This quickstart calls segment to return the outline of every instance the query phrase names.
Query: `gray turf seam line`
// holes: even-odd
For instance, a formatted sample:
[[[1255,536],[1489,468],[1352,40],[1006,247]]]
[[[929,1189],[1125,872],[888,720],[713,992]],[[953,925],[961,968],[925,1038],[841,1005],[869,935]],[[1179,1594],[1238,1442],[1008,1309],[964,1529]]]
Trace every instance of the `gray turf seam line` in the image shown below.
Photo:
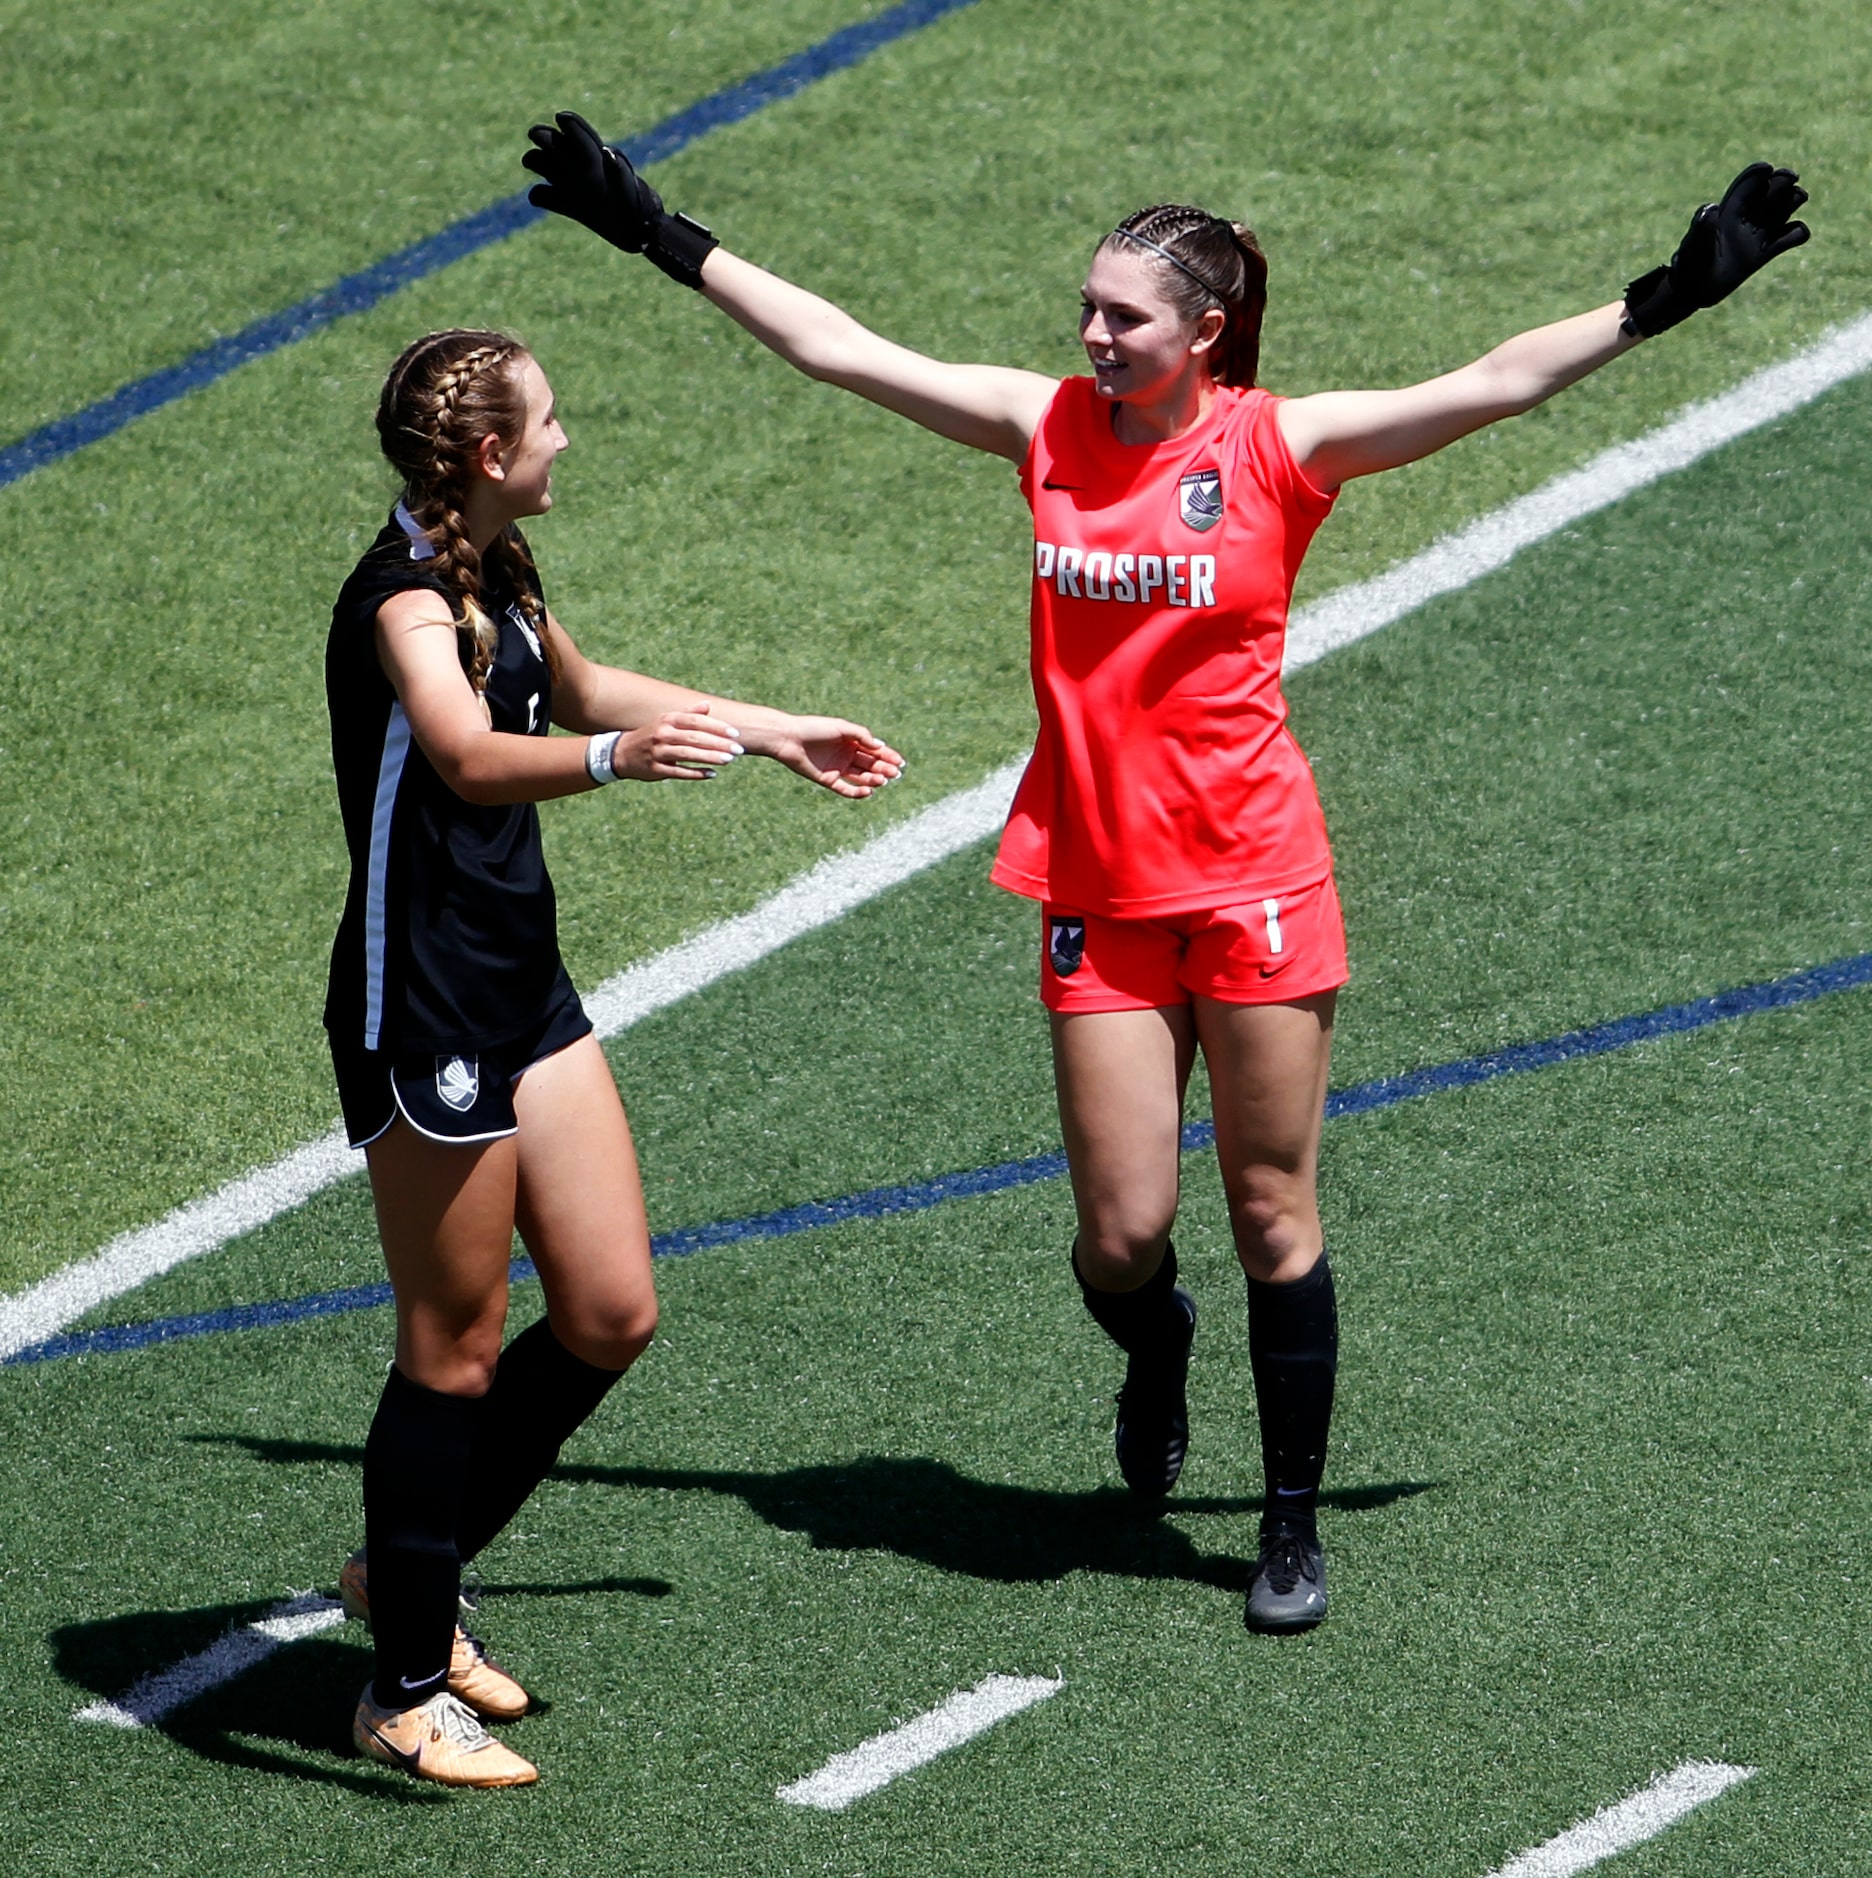
[[[1728,392],[1691,406],[1647,436],[1616,446],[1458,531],[1384,574],[1339,590],[1297,613],[1291,623],[1285,668],[1297,670],[1500,568],[1523,549],[1815,398],[1872,366],[1872,313],[1829,334],[1803,353],[1756,373]],[[612,1037],[644,1016],[758,959],[993,832],[1003,818],[1023,761],[1017,758],[980,784],[943,800],[860,849],[824,860],[764,903],[608,980],[587,1001],[601,1035]],[[173,1212],[157,1223],[119,1235],[100,1251],[0,1302],[0,1360],[57,1333],[92,1308],[270,1221],[357,1169],[337,1129]]]
[[[1687,1814],[1752,1776],[1757,1769],[1714,1762],[1685,1762],[1626,1799],[1601,1809],[1588,1819],[1496,1869],[1488,1878],[1570,1878],[1664,1832]]]

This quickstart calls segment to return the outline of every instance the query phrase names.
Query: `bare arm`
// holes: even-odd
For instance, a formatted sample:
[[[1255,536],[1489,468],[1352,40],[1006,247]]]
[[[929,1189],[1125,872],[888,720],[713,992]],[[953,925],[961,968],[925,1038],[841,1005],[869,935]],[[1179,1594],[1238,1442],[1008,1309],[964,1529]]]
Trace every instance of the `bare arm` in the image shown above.
[[[702,713],[734,742],[730,754],[764,755],[838,795],[861,799],[902,774],[901,755],[863,726],[837,717],[798,714],[682,687],[586,659],[554,616],[548,615],[562,667],[554,689],[554,721],[567,729],[589,733],[621,727],[628,733],[612,760],[621,773],[634,745],[661,724],[690,725],[689,742]]]
[[[586,770],[584,741],[494,731],[460,664],[456,631],[446,602],[432,590],[410,590],[392,596],[379,608],[376,633],[379,658],[405,712],[418,745],[447,786],[465,800],[483,805],[547,800],[596,788]],[[731,729],[688,705],[699,695],[630,674],[615,675],[631,682],[618,688],[618,702],[630,706],[625,724],[559,719],[574,728],[629,728],[613,756],[614,773],[635,780],[701,780],[741,750]],[[561,632],[559,643],[587,673],[603,670],[584,661]]]
[[[622,731],[610,757],[615,777],[636,781],[703,780],[742,754],[764,755],[836,794],[860,800],[903,773],[901,755],[862,726],[837,717],[800,715],[717,697],[586,659],[559,622],[548,616],[562,668],[554,690],[554,721],[564,729],[586,733]],[[460,664],[456,630],[444,600],[431,590],[412,590],[392,596],[378,611],[378,654],[409,719],[417,743],[447,786],[467,801],[488,804],[547,800],[592,789],[583,738],[545,738],[493,730]]]
[[[1020,462],[1059,383],[1042,374],[1012,368],[939,362],[882,338],[828,302],[716,246],[701,265],[702,292],[768,348],[809,377],[847,389],[958,443]]]
[[[1019,462],[1057,385],[1044,375],[996,367],[944,364],[882,339],[834,306],[732,255],[701,224],[666,211],[660,196],[577,112],[559,112],[553,125],[533,125],[522,164],[541,180],[528,191],[533,205],[575,220],[626,252],[642,253],[670,277],[702,292],[765,345],[814,379],[841,386],[959,443]]]
[[[1398,390],[1333,392],[1287,400],[1278,411],[1283,434],[1301,469],[1322,489],[1417,460],[1486,425],[1529,410],[1641,342],[1620,329],[1626,306],[1623,301],[1513,337],[1469,365],[1436,378]]]
[[[533,205],[574,218],[623,250],[643,253],[671,277],[705,293],[757,338],[808,375],[846,387],[951,439],[1020,461],[1057,386],[1042,374],[936,362],[881,339],[833,306],[731,255],[702,224],[667,212],[658,193],[576,113],[560,112],[554,126],[534,125],[522,164],[543,180],[528,192]],[[1517,336],[1468,367],[1402,391],[1335,393],[1290,401],[1281,407],[1282,430],[1303,469],[1322,487],[1413,461],[1484,425],[1531,408],[1638,342],[1618,330],[1627,315],[1635,333],[1653,337],[1701,308],[1714,306],[1770,260],[1809,239],[1806,225],[1789,219],[1807,198],[1794,171],[1756,162],[1738,174],[1720,201],[1700,207],[1671,261],[1631,282],[1623,302]]]

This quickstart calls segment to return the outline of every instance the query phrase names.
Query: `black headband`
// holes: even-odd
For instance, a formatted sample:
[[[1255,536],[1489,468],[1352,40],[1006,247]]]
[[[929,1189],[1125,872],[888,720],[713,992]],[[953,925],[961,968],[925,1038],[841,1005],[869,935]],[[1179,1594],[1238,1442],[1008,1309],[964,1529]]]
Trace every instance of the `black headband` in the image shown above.
[[[1113,231],[1114,237],[1127,239],[1150,250],[1177,268],[1208,294],[1227,305],[1227,294],[1202,276],[1171,251],[1129,229],[1119,227]]]

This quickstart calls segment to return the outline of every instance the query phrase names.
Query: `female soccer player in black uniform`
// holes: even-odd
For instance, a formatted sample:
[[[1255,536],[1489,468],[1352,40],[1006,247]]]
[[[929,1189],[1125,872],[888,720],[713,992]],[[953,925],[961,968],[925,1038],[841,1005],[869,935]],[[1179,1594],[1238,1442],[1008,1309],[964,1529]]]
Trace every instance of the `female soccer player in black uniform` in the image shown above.
[[[527,1693],[456,1623],[461,1566],[501,1530],[618,1377],[647,1346],[657,1321],[645,1211],[630,1132],[607,1063],[560,960],[535,803],[621,781],[703,781],[743,754],[767,755],[838,795],[862,798],[901,772],[898,755],[860,725],[715,698],[587,660],[549,609],[518,521],[549,509],[551,466],[567,443],[544,372],[517,341],[495,332],[446,331],[416,341],[390,370],[376,414],[382,448],[404,485],[391,518],[344,585],[334,609],[326,671],[338,792],[352,868],[333,956],[325,1015],[349,1140],[365,1151],[397,1312],[396,1356],[365,1445],[365,1544],[340,1577],[347,1608],[372,1622],[377,1668],[357,1707],[353,1736],[362,1753],[447,1785],[500,1786],[532,1782],[537,1772],[480,1725],[525,1713]],[[517,1228],[541,1275],[547,1315],[501,1350],[512,1236]]]
[[[1254,387],[1267,267],[1250,230],[1197,209],[1167,204],[1130,216],[1099,244],[1084,286],[1081,332],[1093,376],[1060,382],[1036,373],[933,361],[872,334],[838,309],[724,251],[700,224],[666,212],[657,194],[577,116],[532,130],[535,204],[572,217],[706,296],[788,362],[956,441],[1015,461],[1034,517],[1033,672],[1041,729],[994,868],[997,882],[1043,902],[1042,979],[1078,1222],[1072,1265],[1090,1315],[1128,1356],[1115,1437],[1121,1474],[1140,1497],[1160,1498],[1176,1481],[1188,1442],[1184,1384],[1195,1319],[1169,1237],[1176,1208],[1182,1097],[1197,1048],[1206,1055],[1231,1229],[1248,1279],[1250,1343],[1268,1496],[1245,1616],[1254,1629],[1304,1629],[1326,1615],[1326,1580],[1315,1520],[1337,1364],[1337,1317],[1314,1188],[1334,1009],[1346,959],[1325,831],[1308,769],[1286,730],[1279,678],[1288,600],[1301,556],[1343,481],[1414,461],[1485,425],[1532,407],[1733,289],[1808,232],[1790,218],[1805,198],[1792,172],[1754,164],[1696,218],[1673,260],[1629,285],[1622,300],[1513,338],[1469,366],[1405,389],[1276,399]]]

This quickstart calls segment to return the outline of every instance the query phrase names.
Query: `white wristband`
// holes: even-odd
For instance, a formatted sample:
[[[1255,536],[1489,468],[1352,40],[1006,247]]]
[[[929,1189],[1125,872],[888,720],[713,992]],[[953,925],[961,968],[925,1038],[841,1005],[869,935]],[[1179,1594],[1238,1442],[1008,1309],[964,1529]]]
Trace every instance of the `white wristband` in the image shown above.
[[[585,764],[588,774],[594,783],[602,785],[619,780],[611,764],[615,748],[622,734],[618,731],[594,734],[588,741],[585,757]]]

